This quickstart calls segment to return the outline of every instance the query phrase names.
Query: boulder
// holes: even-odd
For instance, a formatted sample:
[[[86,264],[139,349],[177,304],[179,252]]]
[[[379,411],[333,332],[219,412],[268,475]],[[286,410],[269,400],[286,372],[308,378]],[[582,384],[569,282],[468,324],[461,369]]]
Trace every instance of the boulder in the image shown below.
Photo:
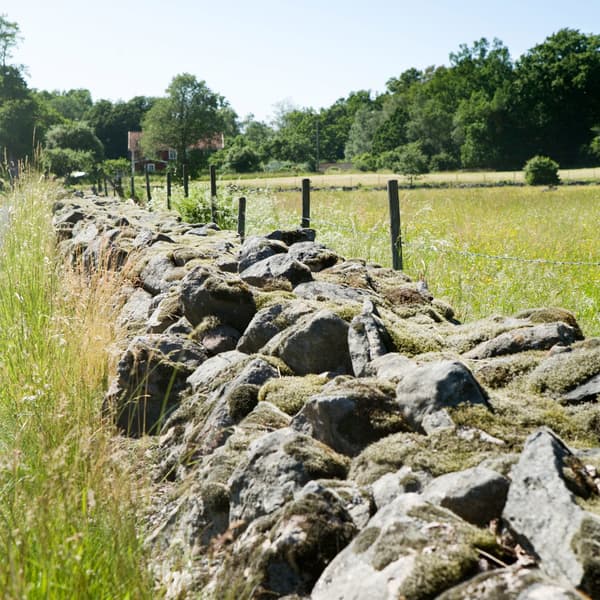
[[[238,262],[238,269],[240,273],[244,271],[256,263],[280,253],[287,253],[288,249],[287,245],[279,241],[257,236],[253,236],[246,239],[240,248]]]
[[[378,511],[355,539],[331,561],[320,577],[312,591],[311,600],[328,600],[341,597],[345,600],[389,600],[401,598],[420,599],[433,598],[447,589],[476,574],[479,569],[479,549],[493,555],[498,549],[495,541],[489,532],[479,529],[463,521],[451,512],[423,501],[417,494],[405,494]]]
[[[191,388],[192,393],[214,389],[212,386],[224,373],[233,368],[240,363],[248,360],[248,356],[238,351],[232,350],[210,358],[196,368],[192,374],[188,377],[187,382]]]
[[[422,471],[414,471],[410,466],[403,466],[398,471],[391,473],[387,473],[372,483],[371,488],[375,505],[378,510],[389,504],[399,496],[408,493],[420,493],[426,485],[432,478],[429,473]]]
[[[423,498],[430,502],[447,508],[465,520],[478,526],[486,526],[494,519],[500,518],[505,504],[510,483],[509,479],[498,473],[489,469],[479,466],[473,468],[453,473],[449,473],[436,478],[427,485],[422,492]]]
[[[139,336],[133,339],[119,360],[117,367],[117,373],[110,386],[105,401],[105,407],[113,416],[118,427],[127,434],[135,437],[147,433],[156,433],[167,416],[178,404],[178,394],[185,388],[187,377],[208,358],[202,346],[177,336],[156,335]]]
[[[178,281],[184,277],[185,273],[184,269],[175,265],[170,257],[165,253],[159,253],[151,257],[141,271],[139,276],[144,289],[153,295],[156,295],[168,291],[174,283]]]
[[[247,283],[256,287],[272,287],[276,284],[286,280],[293,287],[301,283],[313,280],[310,269],[306,266],[293,258],[288,254],[278,254],[254,263],[240,272],[240,278]]]
[[[321,281],[311,281],[306,283],[301,283],[294,288],[294,293],[299,297],[309,300],[330,301],[338,303],[342,303],[353,302],[362,304],[364,300],[377,299],[377,295],[366,290],[345,285]]]
[[[587,473],[583,465],[563,442],[550,429],[542,428],[531,434],[526,441],[518,463],[511,470],[510,477],[512,481],[503,513],[503,518],[514,533],[523,547],[538,558],[541,569],[561,585],[577,587],[592,597],[600,597],[600,562],[597,557],[600,544],[600,517],[584,509],[578,502],[598,493],[598,489]]]
[[[456,361],[438,361],[417,366],[405,375],[399,383],[396,389],[398,403],[408,421],[416,430],[424,432],[423,421],[425,417],[448,407],[452,407],[464,403],[488,406],[486,394],[473,376],[471,372],[463,363]]]
[[[230,521],[242,520],[248,523],[262,515],[270,514],[285,505],[305,484],[314,479],[329,478],[344,478],[347,471],[347,460],[320,442],[286,427],[266,435],[253,442],[248,449],[246,460],[236,468],[229,481],[231,496]]]
[[[197,326],[205,317],[215,316],[225,323],[230,325],[242,333],[256,313],[256,305],[251,292],[243,282],[236,278],[226,278],[221,275],[216,275],[202,267],[197,267],[188,273],[181,283],[181,299],[184,315],[193,326]]]
[[[331,311],[325,309],[312,314],[308,315],[270,340],[263,350],[266,354],[270,354],[281,358],[296,374],[301,375],[331,371],[342,373],[351,373],[352,369],[347,341],[348,325],[345,321]]]
[[[390,352],[373,359],[365,368],[366,375],[391,381],[397,384],[404,376],[410,372],[416,367],[416,363],[408,358],[396,352]]]
[[[313,272],[318,272],[324,269],[332,266],[342,259],[333,251],[322,244],[314,242],[299,242],[291,246],[288,253],[290,257],[307,266]]]
[[[312,242],[315,240],[316,234],[315,230],[310,228],[300,228],[293,230],[276,230],[266,236],[270,240],[274,240],[281,241],[288,246],[298,243],[307,242]]]
[[[338,386],[335,381],[327,385],[320,394],[311,397],[292,421],[292,427],[326,444],[337,452],[351,456],[355,456],[371,443],[390,434],[409,429],[396,403],[393,386],[367,380],[342,381]]]
[[[464,354],[464,358],[475,359],[481,359],[531,350],[547,350],[557,344],[569,345],[579,339],[579,332],[574,328],[562,322],[546,323],[529,327],[518,328],[504,333],[488,341],[483,342]]]
[[[153,297],[153,296],[141,288],[137,288],[132,292],[127,301],[121,309],[116,321],[117,328],[132,331],[141,330],[147,321]]]

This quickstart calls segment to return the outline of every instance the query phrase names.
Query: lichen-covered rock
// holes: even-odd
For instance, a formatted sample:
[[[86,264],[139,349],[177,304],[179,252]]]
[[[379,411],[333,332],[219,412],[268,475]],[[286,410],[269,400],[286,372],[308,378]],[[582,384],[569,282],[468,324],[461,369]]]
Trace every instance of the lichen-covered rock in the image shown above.
[[[298,300],[277,303],[260,310],[255,314],[238,343],[237,349],[248,354],[256,353],[274,336],[296,322],[303,316],[315,311],[314,308],[305,302]]]
[[[563,586],[553,581],[538,569],[529,569],[518,566],[517,567],[498,569],[478,575],[459,585],[452,588],[437,596],[437,600],[557,600],[581,600],[581,596],[575,589]]]
[[[332,266],[342,259],[333,251],[322,244],[314,242],[307,242],[294,243],[290,248],[288,254],[292,258],[307,266],[313,272],[318,272],[323,270]]]
[[[569,345],[579,339],[579,332],[572,327],[562,322],[548,323],[520,328],[504,333],[493,339],[482,343],[463,355],[466,359],[480,359],[532,350],[546,350],[557,344]]]
[[[216,600],[227,597],[264,599],[292,594],[308,594],[325,567],[353,538],[357,530],[349,514],[338,497],[326,488],[315,488],[306,490],[271,515],[254,521],[235,543],[223,565],[213,579],[218,583],[208,596]]]
[[[325,478],[344,478],[347,470],[347,460],[320,442],[287,428],[266,435],[252,443],[248,450],[247,460],[236,468],[230,479],[231,501],[230,519],[234,521],[241,520],[249,522],[262,515],[269,514],[283,506],[293,498],[295,493],[311,480]]]
[[[266,354],[270,354],[280,358],[298,375],[328,371],[343,373],[350,373],[352,369],[347,341],[348,324],[341,318],[329,310],[322,310],[305,317],[270,340],[263,350]]]
[[[486,468],[478,466],[473,468],[440,476],[429,483],[423,490],[423,496],[427,501],[447,508],[465,520],[479,526],[486,526],[494,519],[500,518],[506,499],[510,482],[501,474]]]
[[[362,304],[363,300],[377,299],[375,292],[369,292],[363,289],[355,288],[345,285],[323,281],[312,281],[305,283],[301,283],[294,288],[294,292],[297,296],[308,300],[329,301],[339,303],[354,302]]]
[[[117,373],[110,386],[105,401],[105,408],[110,411],[120,429],[129,435],[138,436],[144,433],[156,433],[165,418],[178,403],[178,395],[185,387],[187,378],[207,357],[203,348],[195,343],[177,336],[149,335],[135,337],[121,357],[117,366]]]
[[[254,299],[246,284],[235,278],[230,279],[212,274],[211,272],[202,267],[198,267],[187,274],[181,284],[181,299],[184,315],[195,327],[207,316],[217,316],[222,322],[230,325],[239,331],[243,332],[257,311]]]
[[[488,401],[485,393],[470,371],[463,363],[456,361],[440,361],[417,366],[404,376],[396,388],[397,400],[408,422],[417,430],[424,431],[423,420],[426,416],[446,408],[459,405],[463,403],[487,405]]]
[[[591,480],[584,466],[551,430],[541,429],[529,435],[519,461],[510,472],[511,484],[503,514],[504,519],[523,546],[539,558],[541,569],[562,585],[574,585],[594,598],[600,596],[600,562],[597,557],[600,544],[600,517],[584,509],[577,501],[598,494],[598,488]]]
[[[287,253],[288,247],[283,242],[266,238],[264,237],[254,236],[246,239],[240,249],[238,260],[238,269],[240,273],[244,271],[256,263],[273,256],[277,254]]]
[[[405,494],[377,512],[357,537],[332,560],[315,585],[311,596],[312,600],[329,600],[334,597],[346,600],[361,600],[365,598],[380,600],[407,598],[414,600],[433,598],[445,590],[476,574],[479,570],[480,549],[490,553],[498,552],[496,542],[489,533],[468,524],[446,509],[435,507],[424,501],[417,494]]]
[[[187,383],[190,385],[192,393],[209,390],[213,388],[214,381],[219,380],[223,373],[248,360],[248,355],[242,353],[235,350],[231,350],[210,358],[200,365],[194,371],[188,378]]]
[[[287,414],[292,416],[299,412],[310,397],[319,393],[328,380],[325,376],[310,374],[302,377],[298,376],[284,376],[270,380],[262,386],[259,392],[259,400],[270,402]]]
[[[121,309],[116,321],[117,328],[131,331],[138,331],[142,329],[146,322],[149,314],[153,296],[143,289],[137,288],[130,295],[126,302]]]
[[[390,503],[402,494],[411,493],[420,493],[426,485],[432,478],[431,474],[424,471],[414,471],[410,466],[404,466],[397,471],[385,474],[371,484],[371,488],[375,505],[378,510]]]
[[[298,228],[294,230],[275,230],[266,236],[267,239],[281,241],[288,246],[292,246],[294,244],[305,242],[312,242],[315,240],[316,234],[315,230],[310,228]]]
[[[310,270],[307,266],[296,260],[288,254],[277,254],[253,264],[240,272],[240,278],[248,284],[258,287],[272,287],[283,280],[289,283],[290,288],[302,283],[312,280],[312,275]]]
[[[415,368],[416,363],[408,358],[396,352],[389,352],[372,360],[366,367],[366,375],[387,380],[394,383],[398,383],[403,377]]]
[[[292,427],[326,444],[338,452],[351,456],[355,456],[371,443],[388,435],[409,429],[397,405],[393,386],[384,384],[374,380],[353,380],[347,381],[343,380],[339,383],[335,380],[326,386],[321,393],[311,398],[294,418],[292,422]]]

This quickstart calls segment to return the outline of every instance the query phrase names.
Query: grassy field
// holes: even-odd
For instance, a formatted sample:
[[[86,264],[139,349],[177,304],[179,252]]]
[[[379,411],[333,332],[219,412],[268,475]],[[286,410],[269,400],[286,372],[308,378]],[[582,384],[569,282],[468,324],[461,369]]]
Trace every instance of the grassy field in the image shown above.
[[[89,598],[152,598],[152,581],[146,570],[141,545],[136,532],[136,513],[143,489],[136,474],[130,470],[131,459],[116,451],[111,429],[101,420],[101,405],[107,377],[106,349],[113,339],[109,298],[119,281],[105,271],[90,278],[74,270],[64,270],[62,258],[56,256],[50,209],[60,190],[29,178],[13,193],[0,197],[10,217],[10,226],[0,231],[0,455],[0,598],[56,599]]]
[[[450,302],[461,320],[471,320],[495,314],[511,314],[521,309],[539,306],[560,306],[574,311],[587,335],[600,335],[600,239],[597,234],[597,225],[600,215],[600,186],[562,186],[554,190],[526,187],[401,190],[400,197],[404,254],[404,269],[412,278],[425,277],[433,294]],[[361,257],[390,267],[391,261],[387,195],[381,191],[317,191],[311,195],[311,224],[317,231],[317,240],[330,246],[346,257]],[[263,233],[282,226],[298,226],[301,218],[300,194],[296,192],[271,192],[267,191],[248,193],[248,233]]]

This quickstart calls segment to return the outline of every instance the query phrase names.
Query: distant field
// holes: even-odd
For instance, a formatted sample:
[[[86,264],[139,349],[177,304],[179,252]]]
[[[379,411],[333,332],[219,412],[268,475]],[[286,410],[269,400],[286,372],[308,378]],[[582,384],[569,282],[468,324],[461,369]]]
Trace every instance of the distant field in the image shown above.
[[[313,187],[353,187],[358,185],[384,187],[389,179],[398,179],[401,184],[409,181],[403,176],[390,173],[332,173],[323,175],[312,174],[300,176],[288,176],[249,178],[223,177],[222,183],[236,183],[243,186],[270,187],[285,187],[296,188],[301,186],[301,182],[304,177],[310,178]],[[501,182],[523,182],[523,171],[507,171],[505,172],[478,172],[432,173],[424,175],[417,180],[417,186],[422,183],[453,184],[457,185],[478,183],[489,184]],[[562,181],[600,181],[600,168],[565,170],[559,171]]]
[[[425,277],[433,294],[449,301],[456,308],[460,320],[471,320],[497,313],[510,314],[525,308],[544,305],[562,306],[575,312],[587,335],[600,335],[600,237],[596,234],[600,213],[600,185],[563,186],[551,191],[531,187],[423,189],[401,190],[400,197],[405,270],[411,277]],[[312,225],[317,231],[317,240],[330,246],[346,257],[361,257],[389,266],[391,262],[387,199],[385,191],[361,190],[349,191],[313,191],[311,206]],[[299,226],[301,217],[300,192],[271,192],[263,191],[248,191],[248,233],[263,233],[282,226]]]

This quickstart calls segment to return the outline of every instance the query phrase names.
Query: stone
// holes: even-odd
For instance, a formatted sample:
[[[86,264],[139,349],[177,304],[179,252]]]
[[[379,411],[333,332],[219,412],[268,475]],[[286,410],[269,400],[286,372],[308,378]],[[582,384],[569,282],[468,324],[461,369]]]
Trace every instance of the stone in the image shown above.
[[[140,273],[140,278],[143,289],[154,295],[166,292],[171,288],[173,284],[184,277],[185,272],[181,267],[177,267],[167,255],[163,254],[158,254],[151,257]]]
[[[316,235],[315,229],[305,228],[299,228],[295,230],[276,230],[266,236],[268,240],[276,240],[281,241],[288,246],[298,243],[307,242],[314,242]]]
[[[523,547],[538,558],[540,568],[553,579],[562,585],[576,587],[593,597],[600,597],[600,562],[597,557],[600,544],[600,517],[584,509],[576,500],[598,493],[597,488],[588,476],[582,463],[552,431],[542,427],[528,437],[518,462],[510,472],[511,484],[502,517]]]
[[[341,260],[337,254],[322,244],[314,242],[298,242],[289,247],[288,255],[292,258],[307,266],[313,272],[318,272],[324,269],[332,266]]]
[[[409,373],[416,367],[416,363],[405,356],[395,352],[390,352],[373,359],[367,366],[365,370],[366,375],[382,379],[388,380],[392,382],[397,383],[403,379],[405,375]]]
[[[371,484],[373,499],[377,510],[378,510],[389,504],[399,496],[408,493],[420,493],[426,485],[432,478],[430,474],[423,471],[414,471],[410,466],[404,466],[395,472],[385,474]]]
[[[578,339],[578,331],[572,327],[562,322],[548,323],[527,327],[518,328],[501,334],[497,337],[482,343],[464,354],[464,358],[475,359],[481,359],[531,350],[547,350],[557,344],[570,345]]]
[[[423,498],[430,502],[447,508],[470,523],[483,527],[488,525],[491,520],[500,518],[505,504],[510,483],[509,479],[496,472],[486,468],[478,466],[473,468],[440,476],[431,481],[422,492]]]
[[[416,494],[404,494],[377,512],[358,536],[330,562],[313,588],[311,600],[330,600],[337,597],[346,600],[394,600],[400,598],[421,599],[432,598],[478,572],[479,549],[493,555],[499,549],[490,533],[468,524],[446,509],[434,506],[424,501]]]
[[[259,352],[271,338],[299,320],[303,316],[315,311],[307,302],[299,300],[294,300],[286,303],[278,303],[263,309],[256,313],[238,342],[237,349],[248,354]]]
[[[223,276],[214,274],[202,267],[197,267],[188,273],[181,283],[181,299],[184,315],[193,326],[197,326],[205,317],[216,316],[223,323],[230,325],[242,333],[252,319],[256,311],[256,305],[252,294],[246,285],[237,278],[227,278]]]
[[[231,496],[230,520],[250,522],[260,516],[269,514],[285,505],[305,484],[314,479],[329,478],[344,478],[347,471],[347,460],[320,442],[286,427],[253,441],[248,450],[246,460],[236,468],[229,481]]]
[[[253,236],[246,239],[240,248],[238,260],[238,269],[240,274],[254,264],[277,254],[283,253],[287,253],[288,249],[287,245],[282,242],[275,240],[271,240],[264,237]]]
[[[296,296],[309,300],[330,301],[338,303],[354,302],[362,304],[364,300],[367,300],[378,297],[375,294],[359,288],[355,288],[345,285],[320,281],[312,281],[297,285],[293,290]]]
[[[456,361],[438,361],[417,366],[404,376],[396,388],[397,400],[409,424],[419,431],[424,431],[422,423],[426,415],[436,412],[444,408],[456,406],[464,403],[488,406],[487,396],[468,368],[463,363]]]
[[[277,254],[262,260],[254,263],[244,270],[240,272],[240,278],[245,282],[256,287],[263,288],[274,284],[283,280],[287,281],[292,287],[304,282],[311,281],[312,277],[310,269],[306,266],[293,258],[288,254]]]
[[[124,329],[130,331],[138,331],[142,329],[146,322],[149,314],[153,296],[141,288],[138,288],[133,291],[120,311],[116,321],[116,324],[119,329]]]
[[[360,380],[343,381],[340,385],[333,385],[335,380],[324,388],[321,393],[310,398],[292,421],[292,427],[326,444],[337,452],[350,456],[356,456],[369,444],[388,435],[401,431],[407,431],[408,427],[395,400],[394,387],[383,385],[376,381]]]
[[[105,410],[112,414],[118,427],[128,435],[136,437],[146,433],[157,433],[168,414],[178,405],[178,393],[185,388],[187,378],[207,357],[202,347],[191,341],[177,336],[148,335],[135,337],[121,357],[117,366],[117,373],[112,382],[105,398]]]
[[[211,384],[224,373],[239,363],[248,360],[248,355],[234,350],[222,353],[216,356],[209,358],[195,369],[193,373],[188,377],[187,382],[191,389],[192,393],[209,389]]]
[[[227,324],[221,324],[216,318],[214,323],[210,323],[211,318],[206,319],[210,322],[205,327],[203,322],[191,333],[191,338],[202,344],[210,356],[214,356],[223,352],[235,350],[237,344],[240,337],[239,331]]]
[[[345,321],[331,311],[324,309],[301,319],[293,325],[272,338],[264,348],[264,352],[280,358],[298,375],[328,371],[334,371],[340,373],[351,373],[352,369],[347,341],[348,325]]]

